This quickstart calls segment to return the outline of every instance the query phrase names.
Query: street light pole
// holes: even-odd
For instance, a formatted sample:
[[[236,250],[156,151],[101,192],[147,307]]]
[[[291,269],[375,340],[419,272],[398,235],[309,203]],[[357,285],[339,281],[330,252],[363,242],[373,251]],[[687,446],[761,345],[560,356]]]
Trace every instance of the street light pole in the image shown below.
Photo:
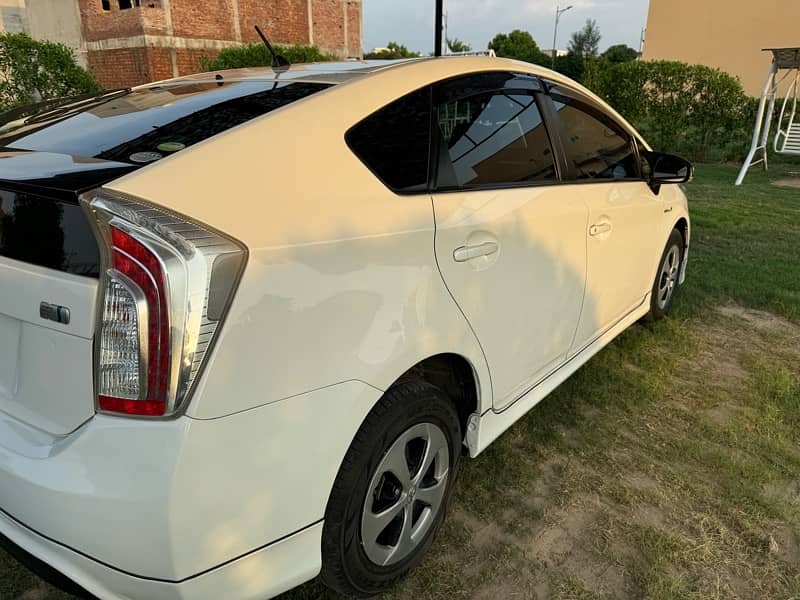
[[[436,14],[435,15],[435,33],[434,56],[442,56],[442,44],[443,22],[444,0],[436,0],[435,5]]]
[[[552,54],[551,61],[551,68],[555,68],[555,62],[557,51],[557,34],[559,21],[562,14],[567,11],[574,7],[570,5],[562,9],[557,6],[556,12],[556,16],[554,29],[554,33]]]

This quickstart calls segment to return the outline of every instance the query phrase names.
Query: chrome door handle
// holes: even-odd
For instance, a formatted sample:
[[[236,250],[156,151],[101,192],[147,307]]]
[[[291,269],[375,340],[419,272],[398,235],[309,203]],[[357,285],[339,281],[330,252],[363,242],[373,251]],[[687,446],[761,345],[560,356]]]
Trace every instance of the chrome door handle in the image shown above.
[[[484,256],[489,256],[496,253],[499,248],[498,244],[495,242],[486,242],[478,245],[469,245],[460,247],[454,250],[453,257],[456,262],[464,262]]]
[[[612,228],[611,222],[602,222],[602,223],[591,225],[589,229],[589,234],[592,236],[596,236],[605,233],[610,232]]]

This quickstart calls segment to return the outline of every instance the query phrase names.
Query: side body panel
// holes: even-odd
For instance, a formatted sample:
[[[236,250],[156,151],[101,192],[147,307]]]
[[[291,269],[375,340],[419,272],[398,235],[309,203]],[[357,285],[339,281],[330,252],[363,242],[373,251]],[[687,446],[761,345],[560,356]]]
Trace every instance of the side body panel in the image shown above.
[[[437,257],[445,281],[467,317],[483,347],[492,375],[495,410],[512,402],[529,387],[563,362],[572,344],[583,301],[586,276],[586,237],[587,209],[580,195],[560,185],[538,187],[436,194],[434,199],[437,224]],[[498,251],[490,255],[462,262],[454,260],[454,252],[458,247],[497,243]]]
[[[660,235],[658,224],[662,213],[663,200],[653,194],[645,182],[616,182],[611,181],[566,186],[571,192],[584,198],[589,208],[588,247],[588,277],[584,309],[572,352],[578,352],[590,342],[641,304],[652,286],[652,262],[660,257],[666,238]]]

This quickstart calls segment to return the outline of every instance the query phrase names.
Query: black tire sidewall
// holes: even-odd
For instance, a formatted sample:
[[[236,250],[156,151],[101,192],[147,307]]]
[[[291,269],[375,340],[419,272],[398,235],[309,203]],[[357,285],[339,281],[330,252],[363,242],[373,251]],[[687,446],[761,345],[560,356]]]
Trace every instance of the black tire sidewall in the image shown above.
[[[673,229],[663,251],[657,270],[651,293],[650,319],[655,321],[663,318],[669,311],[676,295],[678,283],[676,281],[676,288],[663,308],[660,307],[658,301],[658,290],[662,269],[670,250],[673,246],[677,246],[679,254],[679,268],[682,268],[682,264],[684,255],[684,244],[683,237],[678,229]]]
[[[432,543],[446,515],[453,493],[458,472],[461,452],[461,428],[457,412],[446,395],[437,388],[425,382],[410,381],[400,383],[386,393],[364,422],[348,452],[336,481],[328,506],[323,531],[323,563],[322,578],[327,584],[341,592],[357,596],[368,597],[386,590],[419,564]],[[384,567],[372,563],[364,552],[361,541],[361,516],[371,480],[377,467],[384,455],[401,434],[414,425],[427,422],[432,423],[440,428],[447,438],[450,452],[450,466],[447,487],[441,507],[424,539],[410,555],[398,563]]]

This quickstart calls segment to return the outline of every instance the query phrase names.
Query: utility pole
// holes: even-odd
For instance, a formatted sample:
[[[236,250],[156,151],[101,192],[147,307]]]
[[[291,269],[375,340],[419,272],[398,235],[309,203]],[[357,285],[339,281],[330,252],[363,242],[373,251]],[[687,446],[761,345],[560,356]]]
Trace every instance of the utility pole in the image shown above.
[[[444,0],[436,0],[435,5],[436,14],[435,15],[435,32],[434,55],[438,57],[442,55],[442,42],[443,24]]]
[[[570,5],[562,9],[557,6],[555,23],[554,30],[553,46],[552,53],[551,68],[555,68],[555,61],[557,53],[557,34],[559,21],[562,14],[567,11],[574,7]]]

